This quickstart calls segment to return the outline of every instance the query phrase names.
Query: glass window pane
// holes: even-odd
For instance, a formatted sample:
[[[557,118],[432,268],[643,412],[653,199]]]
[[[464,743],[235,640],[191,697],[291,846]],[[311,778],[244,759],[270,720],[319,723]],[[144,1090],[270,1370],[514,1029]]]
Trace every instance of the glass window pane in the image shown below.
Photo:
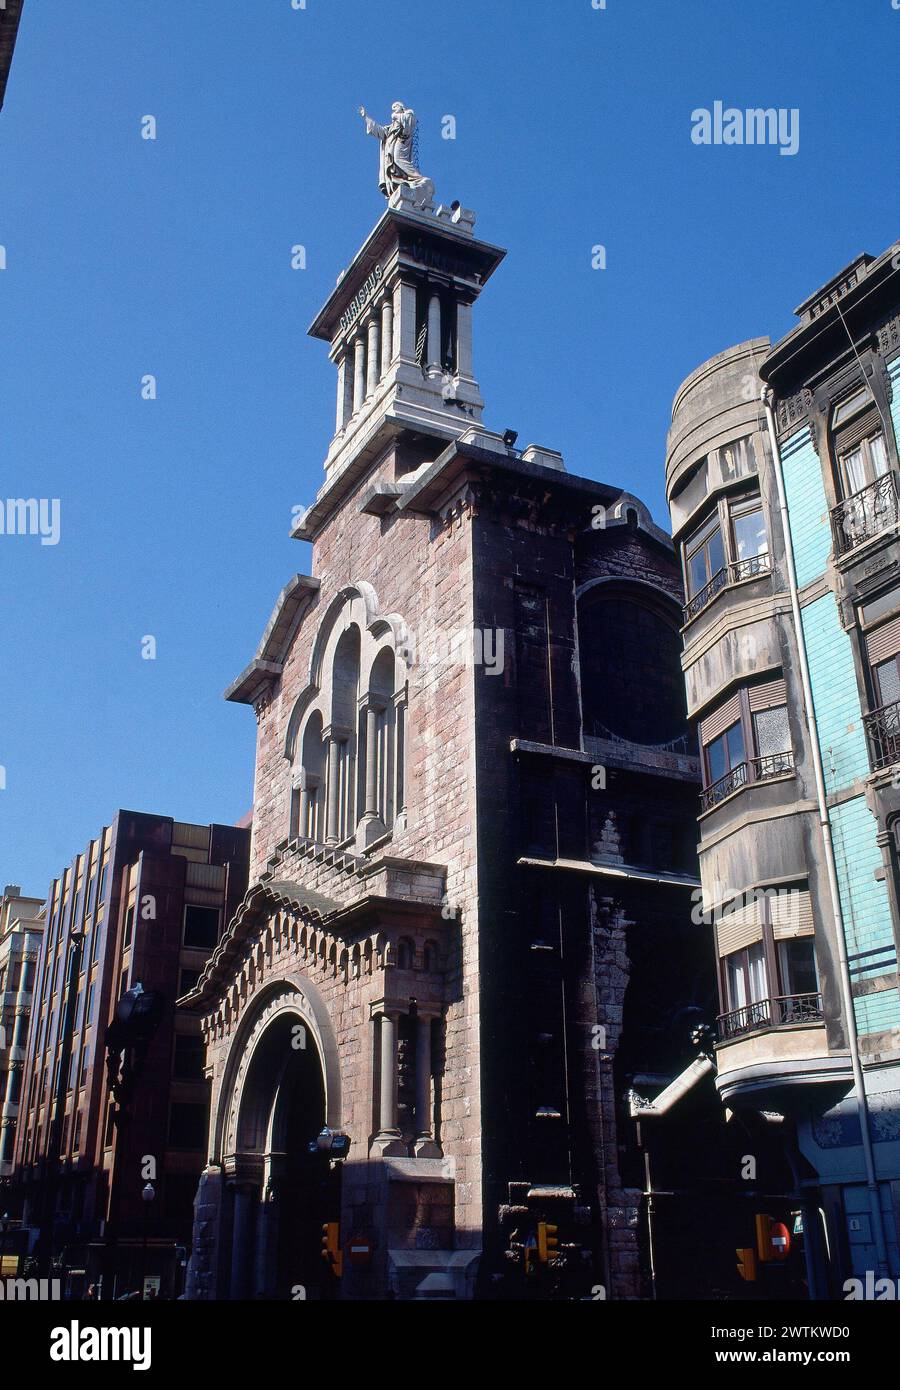
[[[845,495],[851,495],[861,490],[865,485],[866,480],[861,449],[857,448],[842,457],[841,461],[844,483]]]
[[[836,405],[833,412],[832,423],[833,427],[837,427],[868,404],[872,398],[868,388],[864,386]]]
[[[758,712],[753,715],[757,755],[762,757],[787,751],[791,748],[787,708],[783,706]]]
[[[768,993],[764,953],[762,943],[758,943],[748,948],[747,952],[748,964],[748,984],[751,1003],[767,999]]]
[[[758,509],[733,517],[733,530],[736,561],[755,557],[767,553],[768,547],[766,528],[762,510]]]
[[[724,735],[727,742],[729,761],[729,767],[734,768],[745,761],[745,749],[743,731],[741,724],[736,722]]]
[[[744,956],[743,952],[727,957],[728,1002],[730,1009],[734,1010],[742,1008],[748,1003],[744,967]]]
[[[782,992],[789,995],[804,994],[814,994],[818,992],[818,985],[812,937],[787,940],[779,942],[779,958]]]
[[[725,557],[723,540],[721,530],[717,527],[707,543],[709,571],[711,577],[718,573],[725,565]]]
[[[868,444],[871,464],[874,478],[883,476],[889,470],[884,437],[880,434],[869,439]]]
[[[710,785],[724,776],[728,769],[727,758],[726,739],[723,734],[707,746],[707,760]]]
[[[875,667],[876,680],[881,707],[900,701],[900,671],[898,671],[898,662],[895,656]]]
[[[688,574],[689,596],[693,597],[704,587],[707,581],[706,562],[706,550],[702,547],[688,559]]]

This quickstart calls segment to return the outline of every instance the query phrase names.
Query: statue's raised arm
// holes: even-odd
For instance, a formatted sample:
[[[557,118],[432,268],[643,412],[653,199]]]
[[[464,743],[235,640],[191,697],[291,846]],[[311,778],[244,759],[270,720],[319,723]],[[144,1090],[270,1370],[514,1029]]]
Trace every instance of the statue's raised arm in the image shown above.
[[[365,121],[367,134],[375,136],[380,143],[379,188],[389,201],[399,186],[404,186],[416,190],[416,202],[425,207],[433,193],[433,183],[417,169],[413,144],[417,120],[414,112],[399,101],[393,103],[390,124],[381,125],[370,117],[363,106],[359,106],[359,113]]]

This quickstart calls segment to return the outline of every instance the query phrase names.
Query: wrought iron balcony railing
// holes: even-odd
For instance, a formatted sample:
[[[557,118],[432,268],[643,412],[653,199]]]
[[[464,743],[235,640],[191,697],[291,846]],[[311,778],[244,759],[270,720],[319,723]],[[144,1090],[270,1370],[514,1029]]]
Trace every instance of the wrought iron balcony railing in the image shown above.
[[[733,794],[747,785],[795,774],[795,763],[793,751],[787,751],[756,757],[737,765],[715,782],[701,791],[701,813],[708,811]]]
[[[834,507],[831,514],[836,556],[840,556],[897,524],[900,519],[900,502],[895,473],[887,473]]]
[[[878,770],[900,761],[900,702],[895,702],[864,715],[864,719],[873,770]]]
[[[821,1021],[823,1017],[821,994],[817,993],[808,993],[772,997],[752,1003],[718,1017],[718,1040],[728,1041],[744,1034],[762,1029]]]
[[[769,573],[771,569],[770,555],[766,552],[751,557],[728,563],[713,576],[704,587],[695,594],[683,608],[684,624],[688,623],[708,606],[718,595],[725,588],[760,575]]]

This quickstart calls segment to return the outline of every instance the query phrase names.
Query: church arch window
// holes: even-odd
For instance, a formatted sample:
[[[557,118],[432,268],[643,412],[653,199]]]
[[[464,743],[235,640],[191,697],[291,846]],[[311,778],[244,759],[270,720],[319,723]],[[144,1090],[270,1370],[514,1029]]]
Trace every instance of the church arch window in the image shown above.
[[[587,736],[651,746],[683,742],[687,737],[685,697],[680,664],[681,642],[679,627],[680,610],[672,598],[649,584],[608,580],[584,590],[578,604],[578,628],[584,731]]]
[[[363,852],[390,834],[405,808],[406,783],[404,765],[407,736],[407,681],[402,656],[403,623],[396,614],[379,617],[376,595],[368,584],[348,585],[337,594],[322,617],[311,654],[309,683],[296,702],[286,730],[285,756],[291,761],[289,837],[337,846],[355,841],[354,849]]]

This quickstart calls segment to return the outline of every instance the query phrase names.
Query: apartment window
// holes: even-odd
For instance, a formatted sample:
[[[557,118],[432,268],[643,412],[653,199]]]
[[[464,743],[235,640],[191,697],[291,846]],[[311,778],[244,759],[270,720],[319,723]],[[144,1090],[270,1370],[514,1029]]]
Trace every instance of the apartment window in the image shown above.
[[[756,471],[756,465],[751,436],[745,436],[721,447],[717,452],[721,477],[724,482],[734,480]]]
[[[854,495],[887,473],[888,469],[888,461],[884,434],[879,430],[861,441],[852,448],[840,455],[841,478],[845,497]]]
[[[182,1080],[204,1080],[204,1050],[202,1034],[197,1033],[175,1034],[173,1069],[173,1077]]]
[[[775,759],[791,749],[788,713],[786,704],[752,712],[752,717],[756,755],[761,759]]]
[[[705,747],[705,755],[708,786],[713,784],[746,763],[745,745],[742,723],[736,722]]]
[[[749,783],[792,773],[794,766],[784,679],[760,682],[739,691],[699,723],[704,787],[701,803],[703,812]]]
[[[107,1103],[106,1119],[104,1137],[104,1148],[112,1147],[115,1129],[115,1108],[111,1099]]]
[[[768,540],[764,514],[759,499],[752,499],[732,507],[731,515],[732,537],[735,563],[750,562],[768,554]]]
[[[886,660],[875,665],[873,669],[873,674],[878,705],[882,707],[893,704],[900,700],[900,658],[895,655]]]
[[[722,533],[717,512],[685,545],[686,573],[688,596],[693,597],[703,589],[725,566],[725,553]]]
[[[127,908],[125,914],[123,928],[123,950],[127,949],[130,945],[132,940],[135,910],[135,906],[131,903]]]
[[[683,545],[685,584],[689,601],[685,609],[685,620],[689,621],[729,583],[735,583],[769,571],[770,565],[767,527],[760,497],[755,493],[720,500],[715,511],[707,520]]]
[[[728,1008],[732,1011],[749,1008],[768,999],[769,992],[764,947],[761,941],[725,957]]]
[[[189,904],[184,909],[184,928],[183,943],[185,947],[210,950],[218,943],[220,914],[218,908]]]
[[[77,1154],[80,1150],[81,1128],[82,1117],[80,1111],[76,1113],[73,1134],[73,1140],[72,1145],[73,1153]]]
[[[796,937],[796,938],[778,941],[778,964],[782,994],[788,996],[817,994],[819,989],[813,941],[811,937]]]
[[[195,969],[185,968],[181,968],[179,976],[179,998],[191,992],[199,980],[201,972]]]

